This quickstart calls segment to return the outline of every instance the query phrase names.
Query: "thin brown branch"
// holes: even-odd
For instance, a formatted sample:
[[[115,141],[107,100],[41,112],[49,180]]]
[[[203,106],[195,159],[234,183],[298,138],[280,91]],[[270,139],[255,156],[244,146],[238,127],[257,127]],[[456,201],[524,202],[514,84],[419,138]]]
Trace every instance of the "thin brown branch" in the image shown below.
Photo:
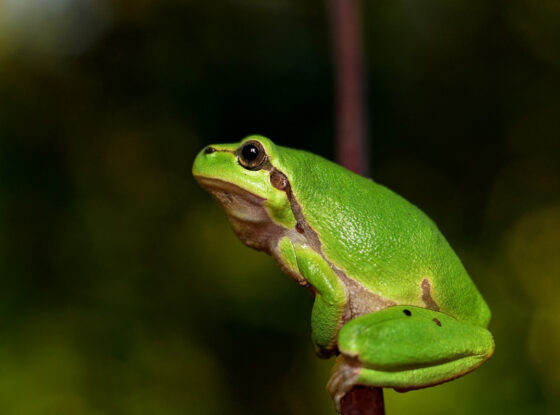
[[[361,31],[357,0],[330,0],[330,7],[332,34],[334,49],[336,104],[336,120],[337,124],[336,145],[337,160],[342,165],[359,174],[367,175],[369,170],[368,163],[369,157],[368,152],[365,114],[363,60],[362,54]],[[356,386],[343,397],[341,404],[343,415],[384,415],[383,389],[360,386]]]
[[[364,175],[368,174],[368,150],[367,146],[364,97],[364,83],[361,32],[358,3],[354,0],[330,0],[330,12],[334,52],[336,111],[336,147],[337,161],[354,172]]]
[[[381,388],[377,388],[362,386],[356,386],[344,396],[341,403],[342,409],[342,415],[384,415],[384,404],[383,391]]]

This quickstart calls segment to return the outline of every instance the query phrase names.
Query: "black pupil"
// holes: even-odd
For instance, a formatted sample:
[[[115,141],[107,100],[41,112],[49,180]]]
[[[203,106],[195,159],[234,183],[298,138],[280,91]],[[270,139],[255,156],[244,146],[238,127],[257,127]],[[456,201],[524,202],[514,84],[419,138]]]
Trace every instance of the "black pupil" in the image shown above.
[[[255,160],[258,156],[259,155],[259,151],[257,147],[256,146],[252,144],[247,144],[249,145],[245,145],[242,149],[242,155],[245,160],[251,161]]]

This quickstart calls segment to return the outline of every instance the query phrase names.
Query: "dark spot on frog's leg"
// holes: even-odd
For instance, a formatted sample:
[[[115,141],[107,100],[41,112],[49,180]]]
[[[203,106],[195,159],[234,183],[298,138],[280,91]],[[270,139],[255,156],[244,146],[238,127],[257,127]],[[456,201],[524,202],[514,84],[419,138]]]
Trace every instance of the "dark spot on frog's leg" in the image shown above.
[[[298,222],[295,227],[298,233],[302,234],[303,232],[304,234],[304,230],[302,225]]]
[[[436,318],[433,318],[433,320],[437,325],[441,327],[442,325],[440,321]]]
[[[403,312],[406,316],[411,316],[411,311],[407,309],[404,309]]]
[[[431,295],[431,286],[430,282],[428,278],[424,278],[421,283],[422,294],[421,297],[422,300],[426,306],[426,308],[436,311],[439,311],[439,305],[436,303]]]

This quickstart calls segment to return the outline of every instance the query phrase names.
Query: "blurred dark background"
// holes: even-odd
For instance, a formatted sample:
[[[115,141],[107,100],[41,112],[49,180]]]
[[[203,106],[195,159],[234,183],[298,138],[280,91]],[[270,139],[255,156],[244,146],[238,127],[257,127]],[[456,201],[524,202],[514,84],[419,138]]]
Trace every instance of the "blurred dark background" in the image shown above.
[[[233,235],[221,210],[196,184],[189,173],[195,154],[208,143],[236,141],[250,133],[266,134],[279,144],[301,148],[333,158],[335,124],[331,38],[327,8],[324,1],[296,0],[0,0],[0,361],[0,414],[333,414],[325,386],[333,362],[316,359],[309,340],[310,297],[279,270],[270,257],[245,248]],[[387,414],[551,414],[560,412],[560,57],[560,2],[553,0],[380,0],[362,2],[362,12],[372,176],[411,200],[433,217],[459,254],[493,311],[491,327],[497,342],[496,355],[477,372],[442,386],[404,394],[386,391]]]

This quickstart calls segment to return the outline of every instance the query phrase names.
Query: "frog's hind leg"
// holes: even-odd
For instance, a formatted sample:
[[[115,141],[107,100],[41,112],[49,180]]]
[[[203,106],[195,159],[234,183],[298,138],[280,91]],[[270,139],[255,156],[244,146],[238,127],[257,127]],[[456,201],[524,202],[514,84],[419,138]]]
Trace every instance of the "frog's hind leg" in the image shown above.
[[[489,331],[484,328],[459,321],[450,316],[440,312],[412,306],[394,306],[377,312],[361,316],[348,322],[340,331],[338,338],[338,347],[341,353],[327,387],[335,403],[335,407],[339,410],[341,398],[356,384],[380,387],[388,387],[403,391],[431,386],[451,380],[474,370],[492,355],[494,348],[494,341]]]

